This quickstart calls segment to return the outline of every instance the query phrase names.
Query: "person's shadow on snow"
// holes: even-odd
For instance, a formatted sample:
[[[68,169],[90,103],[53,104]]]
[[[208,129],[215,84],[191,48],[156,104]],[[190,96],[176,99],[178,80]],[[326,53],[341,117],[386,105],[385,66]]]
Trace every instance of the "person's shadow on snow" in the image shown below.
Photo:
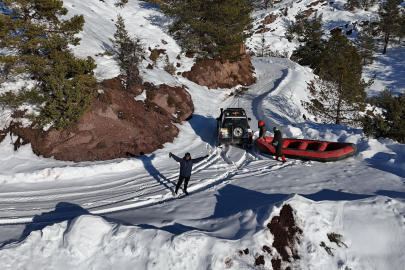
[[[168,189],[172,192],[174,192],[174,189],[168,185],[169,182],[172,186],[173,185],[171,181],[169,180],[162,174],[156,169],[152,163],[152,161],[155,157],[155,154],[153,154],[149,156],[143,155],[138,158],[142,161],[145,168],[153,178],[157,180],[157,182],[164,186],[167,190]]]
[[[68,228],[72,220],[79,216],[84,215],[92,215],[87,210],[78,205],[67,202],[60,202],[56,205],[54,210],[49,212],[43,213],[39,215],[35,215],[31,223],[27,224],[22,233],[19,239],[12,239],[5,242],[0,246],[0,249],[7,245],[11,243],[18,243],[22,241],[30,235],[32,231],[41,230],[48,226],[68,220],[67,228]]]

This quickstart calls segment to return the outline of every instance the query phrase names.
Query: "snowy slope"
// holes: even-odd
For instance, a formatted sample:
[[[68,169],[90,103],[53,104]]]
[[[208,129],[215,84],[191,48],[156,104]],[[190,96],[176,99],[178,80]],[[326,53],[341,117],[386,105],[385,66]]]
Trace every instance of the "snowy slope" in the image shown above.
[[[35,156],[27,144],[14,153],[10,140],[16,139],[9,136],[0,144],[0,225],[0,240],[3,244],[0,250],[0,269],[185,269],[271,269],[271,256],[262,251],[263,245],[271,246],[273,238],[266,226],[272,217],[278,214],[283,203],[289,203],[295,211],[299,226],[305,231],[300,247],[301,260],[297,262],[297,269],[403,269],[405,252],[404,229],[405,203],[405,146],[386,139],[367,139],[360,130],[340,125],[325,125],[303,119],[302,114],[313,120],[301,106],[301,100],[308,100],[307,83],[313,76],[312,71],[287,59],[271,58],[254,58],[252,62],[256,69],[257,82],[242,94],[229,96],[235,89],[209,90],[181,77],[172,77],[161,69],[144,70],[143,76],[146,81],[187,86],[195,105],[195,112],[191,120],[179,125],[180,133],[173,143],[164,144],[164,148],[138,158],[83,163],[63,162]],[[64,2],[70,11],[68,15],[84,14],[86,22],[80,46],[72,49],[81,57],[94,56],[98,65],[96,73],[100,79],[116,76],[119,71],[116,62],[109,56],[95,56],[108,47],[115,30],[114,22],[118,13],[124,17],[130,34],[143,36],[146,47],[166,49],[171,60],[181,63],[180,71],[191,68],[192,60],[182,55],[179,46],[166,34],[168,22],[156,6],[133,0],[123,9],[115,8],[112,1],[81,1],[69,0]],[[242,106],[252,119],[251,126],[257,131],[257,122],[263,119],[268,127],[277,125],[286,137],[352,142],[357,144],[359,153],[355,157],[333,163],[306,162],[290,160],[285,164],[278,163],[269,156],[262,155],[254,149],[246,151],[237,147],[215,148],[215,119],[219,114],[219,108]],[[167,156],[170,151],[178,155],[189,152],[195,157],[210,154],[209,158],[194,166],[189,188],[190,196],[172,195],[178,176],[178,164]],[[401,70],[402,65],[387,58],[370,69],[370,74],[383,67]],[[346,248],[328,242],[326,234],[331,232],[342,234]],[[265,267],[254,267],[254,257],[265,254]],[[401,90],[402,77],[380,82],[395,85]],[[286,48],[287,41],[274,38],[275,49]],[[322,241],[332,248],[333,258],[318,244]],[[254,13],[257,21],[271,11]],[[343,22],[352,15],[340,12],[339,17]],[[293,7],[304,9],[309,2],[303,1]],[[247,248],[251,251],[248,255],[238,255],[238,251]],[[331,22],[335,13],[327,17]],[[141,63],[146,67],[149,61]]]

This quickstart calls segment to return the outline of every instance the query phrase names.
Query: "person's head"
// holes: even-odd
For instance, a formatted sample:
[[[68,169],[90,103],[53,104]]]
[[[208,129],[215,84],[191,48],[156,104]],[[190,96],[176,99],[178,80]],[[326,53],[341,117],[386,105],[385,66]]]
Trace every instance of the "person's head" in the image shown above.
[[[185,157],[187,160],[191,158],[191,156],[189,152],[187,152],[186,154],[185,152]]]
[[[279,129],[276,127],[274,127],[273,130],[275,132]]]
[[[261,127],[265,125],[264,121],[260,120],[258,123],[258,126]]]

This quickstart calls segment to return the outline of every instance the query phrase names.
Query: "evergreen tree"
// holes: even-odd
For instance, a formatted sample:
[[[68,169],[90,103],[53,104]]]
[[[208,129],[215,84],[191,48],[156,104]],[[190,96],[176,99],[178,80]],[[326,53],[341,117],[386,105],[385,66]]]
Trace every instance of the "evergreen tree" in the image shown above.
[[[358,51],[363,60],[362,63],[363,66],[368,65],[373,63],[374,57],[373,57],[376,50],[377,50],[377,46],[374,38],[371,33],[371,29],[363,29],[363,31],[358,34],[358,36],[356,44],[358,48]]]
[[[129,0],[119,0],[113,4],[115,5],[115,6],[120,8],[124,8],[126,4],[127,4]]]
[[[315,14],[311,20],[306,18],[299,22],[302,24],[302,34],[297,39],[304,44],[296,51],[295,55],[299,64],[304,65],[308,65],[314,69],[315,74],[319,73],[322,52],[324,51],[325,43],[321,36],[324,34],[322,27],[322,15]]]
[[[174,21],[170,28],[170,32],[174,34],[174,38],[182,44],[183,50],[191,52],[200,52],[203,58],[214,59],[237,59],[240,55],[240,48],[247,38],[251,36],[251,32],[246,32],[252,22],[250,15],[253,9],[251,1],[229,0],[172,0],[162,8],[166,14],[173,18]]]
[[[371,81],[367,83],[361,78],[362,72],[361,57],[354,46],[350,43],[346,36],[339,34],[334,34],[327,43],[325,49],[322,54],[322,58],[319,73],[324,83],[318,83],[321,87],[312,87],[311,92],[314,97],[308,104],[304,102],[304,106],[310,111],[315,114],[321,115],[328,121],[332,121],[336,124],[347,124],[354,125],[359,121],[358,112],[364,110],[366,97],[365,88],[373,82]]]
[[[369,7],[371,7],[375,4],[375,0],[362,0],[360,1],[362,8],[366,11],[370,10],[369,9]]]
[[[60,17],[67,14],[67,9],[63,7],[63,2],[56,0],[36,0],[32,1],[24,0],[7,0],[3,2],[12,9],[12,16],[0,14],[0,47],[6,47],[13,48],[14,54],[6,56],[0,56],[0,62],[7,66],[5,75],[14,75],[28,72],[35,79],[40,80],[46,75],[53,61],[53,54],[54,52],[68,49],[68,45],[79,45],[80,38],[73,36],[81,31],[84,24],[84,20],[83,16],[74,15],[70,20],[59,20]]]
[[[113,42],[113,46],[117,51],[117,55],[118,61],[120,68],[121,73],[125,76],[126,80],[125,88],[129,88],[134,85],[142,83],[142,80],[140,76],[139,67],[142,59],[143,47],[142,41],[140,37],[131,38],[126,30],[124,20],[121,15],[118,15],[116,25],[116,31],[114,34],[114,39],[109,39]]]
[[[361,120],[360,112],[364,110],[364,102],[351,103],[344,99],[339,91],[339,85],[333,82],[316,78],[308,87],[309,92],[310,90],[311,97],[309,102],[301,101],[304,108],[322,122],[328,124],[344,124],[357,127],[360,125],[360,118]]]
[[[95,78],[89,74],[87,69],[92,69],[94,65],[94,60],[90,59],[86,61],[73,58],[69,59],[62,55],[60,55],[55,62],[51,71],[44,79],[44,85],[42,90],[44,93],[47,101],[44,106],[40,106],[41,112],[41,116],[34,119],[42,126],[53,122],[53,126],[59,130],[64,128],[72,122],[78,121],[85,113],[91,105],[91,95],[93,92],[93,85],[95,82]]]
[[[271,49],[269,45],[266,45],[266,41],[264,33],[261,36],[260,42],[257,44],[256,44],[254,48],[256,52],[256,56],[261,57],[269,56],[272,52],[271,53]]]
[[[358,0],[347,0],[347,2],[344,6],[345,10],[352,11],[353,11],[357,8],[360,8],[360,4]]]
[[[401,17],[400,8],[399,6],[400,2],[399,0],[386,0],[388,1],[381,2],[379,6],[378,14],[379,16],[380,22],[379,26],[384,37],[384,45],[383,54],[385,54],[387,50],[387,47],[390,41],[393,36],[401,36],[401,30],[403,26],[403,21]]]
[[[405,94],[403,93],[400,95],[393,95],[391,91],[386,89],[376,98],[376,106],[382,109],[382,114],[370,115],[366,115],[363,119],[363,126],[364,132],[367,136],[384,137],[390,138],[401,143],[405,144]]]
[[[82,60],[75,57],[69,48],[69,45],[78,45],[80,39],[74,36],[81,31],[84,24],[84,17],[76,15],[69,19],[59,19],[67,13],[67,9],[63,7],[63,2],[58,0],[7,0],[3,2],[13,10],[11,15],[0,14],[0,47],[10,48],[10,55],[0,55],[0,64],[4,67],[4,71],[0,75],[0,83],[9,80],[14,76],[21,74],[28,75],[39,82],[33,89],[21,89],[20,93],[15,96],[16,100],[24,100],[24,102],[32,102],[42,109],[39,116],[34,119],[40,123],[48,123],[53,122],[58,128],[62,128],[71,122],[79,119],[87,110],[94,84],[93,70],[96,66],[93,59]],[[64,117],[63,113],[68,113],[70,117]],[[88,100],[84,104],[81,100]]]
[[[265,0],[263,1],[264,3],[264,7],[265,9],[272,8],[273,8],[274,0]]]

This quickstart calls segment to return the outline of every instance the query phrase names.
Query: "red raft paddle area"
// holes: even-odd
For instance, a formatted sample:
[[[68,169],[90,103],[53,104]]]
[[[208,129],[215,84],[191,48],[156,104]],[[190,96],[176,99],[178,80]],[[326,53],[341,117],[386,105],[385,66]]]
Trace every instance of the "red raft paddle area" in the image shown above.
[[[282,154],[289,158],[307,160],[311,160],[325,162],[336,161],[344,159],[351,156],[354,156],[357,150],[356,144],[350,143],[345,143],[321,141],[308,140],[300,139],[294,139],[284,138],[283,143]],[[261,138],[257,139],[255,142],[256,147],[262,152],[268,154],[275,155],[276,150],[274,146],[272,145],[273,137],[266,137],[266,142]]]

